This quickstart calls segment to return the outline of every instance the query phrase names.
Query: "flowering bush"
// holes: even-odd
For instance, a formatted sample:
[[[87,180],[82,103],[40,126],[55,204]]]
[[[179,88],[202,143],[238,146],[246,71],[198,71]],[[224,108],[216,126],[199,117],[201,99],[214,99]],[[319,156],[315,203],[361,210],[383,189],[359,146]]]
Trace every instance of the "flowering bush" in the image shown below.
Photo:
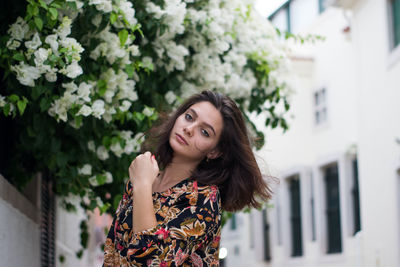
[[[12,124],[18,143],[13,144],[13,154],[5,174],[18,186],[22,186],[38,171],[46,173],[55,181],[57,195],[65,196],[71,193],[82,197],[82,206],[92,210],[98,205],[102,211],[118,204],[123,181],[128,178],[127,168],[139,149],[143,134],[159,116],[158,111],[168,111],[192,94],[205,89],[212,89],[227,94],[237,101],[247,118],[253,133],[262,138],[257,147],[263,146],[263,135],[247,117],[251,112],[267,114],[266,125],[274,128],[279,126],[286,130],[288,126],[283,115],[289,108],[287,97],[289,91],[283,75],[287,67],[286,51],[283,43],[278,41],[274,28],[254,11],[251,2],[240,0],[153,0],[86,0],[27,0],[25,14],[15,19],[2,40],[0,63],[5,73],[5,79],[0,90],[0,109],[5,117],[11,118]],[[65,200],[66,208],[74,208]]]

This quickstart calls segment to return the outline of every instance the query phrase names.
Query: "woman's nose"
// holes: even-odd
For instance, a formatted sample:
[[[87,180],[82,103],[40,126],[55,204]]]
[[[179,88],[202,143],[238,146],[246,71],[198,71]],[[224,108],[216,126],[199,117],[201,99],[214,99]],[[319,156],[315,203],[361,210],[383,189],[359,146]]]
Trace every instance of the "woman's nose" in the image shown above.
[[[193,127],[191,126],[185,126],[187,127],[183,127],[185,128],[183,129],[185,134],[189,135],[187,136],[192,136],[193,132]]]

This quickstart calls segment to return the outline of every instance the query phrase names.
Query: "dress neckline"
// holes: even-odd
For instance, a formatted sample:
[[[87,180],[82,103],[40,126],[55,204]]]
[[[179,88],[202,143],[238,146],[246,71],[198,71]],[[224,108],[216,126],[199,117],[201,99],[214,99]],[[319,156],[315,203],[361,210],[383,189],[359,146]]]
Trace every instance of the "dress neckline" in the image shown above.
[[[152,192],[152,195],[163,194],[168,194],[175,189],[179,187],[181,187],[186,183],[187,183],[193,179],[191,177],[187,177],[189,178],[186,178],[176,184],[165,190],[160,192],[156,191],[158,192]]]

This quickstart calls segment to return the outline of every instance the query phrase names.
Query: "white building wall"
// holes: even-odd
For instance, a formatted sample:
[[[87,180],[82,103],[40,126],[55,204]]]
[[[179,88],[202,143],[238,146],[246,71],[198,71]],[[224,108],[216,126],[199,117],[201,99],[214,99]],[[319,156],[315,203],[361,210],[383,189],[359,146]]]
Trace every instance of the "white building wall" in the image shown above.
[[[275,130],[266,132],[267,141],[263,150],[258,153],[263,170],[281,179],[276,187],[274,197],[268,210],[271,227],[271,263],[264,262],[260,256],[261,248],[254,248],[255,254],[244,255],[241,259],[230,260],[228,255],[227,266],[239,266],[234,264],[239,262],[244,266],[271,266],[366,267],[379,266],[400,267],[400,119],[400,46],[391,52],[388,10],[389,1],[363,0],[340,0],[351,4],[351,11],[332,7],[314,19],[314,23],[298,32],[305,34],[309,33],[322,35],[327,39],[314,45],[293,45],[292,57],[295,93],[292,98],[291,111],[294,117],[289,123],[291,129],[285,134]],[[326,254],[327,243],[324,182],[321,167],[334,162],[338,164],[340,193],[342,253]],[[303,250],[303,257],[291,257],[288,184],[286,178],[300,173]],[[355,157],[358,161],[361,222],[361,231],[354,235],[352,196],[352,169],[351,162]],[[327,91],[328,121],[324,124],[315,127],[313,115],[313,92],[324,87]],[[237,233],[229,233],[240,237],[225,242],[231,244],[244,238],[248,226],[244,225]],[[311,200],[314,196],[315,220],[312,219]],[[259,233],[254,236],[257,245],[263,236]],[[223,231],[223,244],[228,233]],[[258,118],[262,126],[262,118]]]
[[[399,178],[397,172],[400,166],[400,147],[396,140],[400,135],[400,107],[399,103],[400,95],[400,46],[394,51],[390,51],[390,43],[388,13],[388,1],[376,1],[370,0],[360,2],[354,9],[354,32],[356,36],[358,50],[357,51],[358,72],[359,102],[358,125],[360,133],[359,137],[360,181],[362,214],[362,226],[364,230],[364,249],[363,254],[365,266],[400,266],[399,256],[400,252],[399,231],[400,227],[399,216]]]
[[[40,226],[39,222],[40,214],[39,210],[22,194],[18,191],[0,174],[0,260],[0,266],[14,266],[23,267],[25,266],[40,267],[40,257],[41,253],[40,248]]]
[[[0,198],[0,257],[1,261],[0,266],[25,266],[40,267],[40,232],[39,225],[34,222],[14,207],[9,203]]]

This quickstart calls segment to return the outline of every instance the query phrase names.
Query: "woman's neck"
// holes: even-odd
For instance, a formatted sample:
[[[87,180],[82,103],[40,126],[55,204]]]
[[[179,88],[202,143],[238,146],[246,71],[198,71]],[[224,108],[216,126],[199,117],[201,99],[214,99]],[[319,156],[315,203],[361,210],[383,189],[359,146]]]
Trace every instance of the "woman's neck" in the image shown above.
[[[157,185],[155,185],[155,191],[163,191],[188,178],[191,176],[192,172],[197,166],[198,162],[190,161],[186,159],[181,159],[174,157],[158,178]]]

